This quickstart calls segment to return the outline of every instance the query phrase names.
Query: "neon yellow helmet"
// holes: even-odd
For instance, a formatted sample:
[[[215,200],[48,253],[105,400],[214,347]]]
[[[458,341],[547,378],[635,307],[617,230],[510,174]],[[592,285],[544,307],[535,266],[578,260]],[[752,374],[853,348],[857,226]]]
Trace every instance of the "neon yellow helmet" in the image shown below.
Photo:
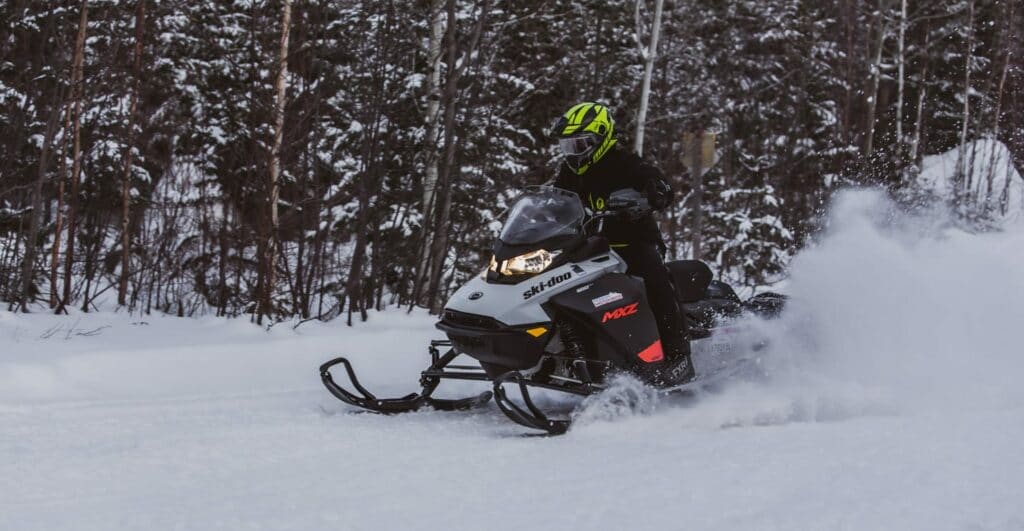
[[[614,135],[614,121],[607,106],[593,102],[584,102],[573,106],[562,116],[557,119],[549,134],[558,139],[561,152],[566,163],[577,175],[581,175],[608,152],[617,141]]]

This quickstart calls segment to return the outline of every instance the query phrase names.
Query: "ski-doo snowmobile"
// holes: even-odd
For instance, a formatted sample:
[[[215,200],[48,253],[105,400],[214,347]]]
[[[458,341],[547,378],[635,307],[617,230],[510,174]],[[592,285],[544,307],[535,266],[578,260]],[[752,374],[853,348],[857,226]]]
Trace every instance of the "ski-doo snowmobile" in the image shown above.
[[[530,187],[516,200],[494,246],[490,266],[459,289],[447,303],[437,326],[448,338],[430,342],[431,365],[420,376],[421,391],[399,398],[378,399],[360,383],[349,360],[340,357],[320,366],[321,379],[330,392],[345,403],[379,413],[402,413],[426,407],[443,410],[465,409],[485,404],[493,397],[502,412],[518,424],[553,434],[565,433],[571,420],[550,418],[532,400],[529,389],[538,388],[585,396],[600,392],[614,373],[629,373],[646,382],[664,386],[664,357],[654,315],[648,304],[642,279],[628,275],[626,264],[599,234],[602,220],[610,216],[642,214],[650,209],[644,196],[630,189],[611,195],[605,210],[587,213],[577,194],[552,187]],[[763,294],[742,302],[729,285],[713,280],[709,266],[697,260],[668,262],[678,300],[688,321],[699,383],[702,370],[701,362],[731,349],[729,329],[722,324],[746,312],[772,317],[780,311],[785,300],[778,294]],[[473,397],[455,400],[433,398],[433,393],[443,379],[490,381],[492,390]],[[338,383],[329,370],[339,365],[345,368],[352,390]],[[476,364],[454,364],[461,355],[474,359]],[[505,387],[517,389],[522,399],[512,400]]]

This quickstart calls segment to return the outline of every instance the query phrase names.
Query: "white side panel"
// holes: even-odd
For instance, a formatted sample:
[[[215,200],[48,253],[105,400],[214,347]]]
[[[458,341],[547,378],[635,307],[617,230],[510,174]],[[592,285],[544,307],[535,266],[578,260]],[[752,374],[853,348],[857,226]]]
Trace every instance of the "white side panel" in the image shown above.
[[[447,302],[445,309],[492,317],[505,324],[512,326],[542,322],[550,320],[540,305],[558,293],[590,283],[606,273],[625,272],[627,266],[616,253],[594,257],[599,260],[606,255],[611,259],[596,263],[593,259],[576,263],[569,263],[513,285],[488,283],[478,275],[461,287]]]

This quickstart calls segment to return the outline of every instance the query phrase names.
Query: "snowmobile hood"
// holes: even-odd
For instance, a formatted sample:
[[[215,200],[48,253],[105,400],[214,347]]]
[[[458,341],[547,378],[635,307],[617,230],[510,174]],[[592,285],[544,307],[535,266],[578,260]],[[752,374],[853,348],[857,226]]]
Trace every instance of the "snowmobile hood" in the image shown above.
[[[551,320],[541,306],[556,294],[586,285],[604,274],[616,272],[625,272],[626,264],[614,251],[582,261],[564,264],[515,284],[491,283],[477,276],[457,290],[446,304],[445,309],[492,318],[508,326],[514,326],[545,322]]]

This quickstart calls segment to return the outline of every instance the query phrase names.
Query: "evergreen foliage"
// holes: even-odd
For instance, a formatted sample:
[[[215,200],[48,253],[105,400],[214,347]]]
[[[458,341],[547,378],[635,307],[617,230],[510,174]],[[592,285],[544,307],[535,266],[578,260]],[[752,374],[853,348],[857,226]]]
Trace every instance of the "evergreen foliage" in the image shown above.
[[[0,301],[30,310],[32,303],[91,308],[95,299],[117,291],[122,252],[128,251],[127,305],[131,310],[329,318],[395,303],[432,307],[487,262],[493,232],[518,189],[550,180],[558,161],[545,131],[554,117],[579,100],[602,101],[614,109],[621,142],[631,146],[644,71],[639,43],[647,43],[654,3],[634,0],[519,1],[501,0],[293,0],[276,232],[271,223],[271,153],[282,0],[13,0],[0,7]],[[661,166],[682,199],[661,217],[673,257],[701,256],[723,277],[751,287],[780,279],[790,256],[817,232],[823,205],[840,185],[871,184],[898,190],[912,185],[922,157],[988,137],[1006,144],[1017,161],[1024,160],[1024,9],[1021,0],[911,0],[904,17],[901,0],[844,0],[829,4],[804,0],[666,0],[645,128],[644,156]],[[721,160],[695,186],[681,159],[684,132],[716,131]],[[136,9],[145,1],[137,122],[131,120]],[[82,9],[88,9],[81,90],[73,88],[73,58]],[[72,194],[74,101],[81,104],[81,184]],[[70,205],[75,204],[75,238],[68,299],[62,296]],[[122,179],[129,149],[129,250],[121,245]],[[424,206],[425,175],[437,164],[437,201]],[[440,58],[429,53],[433,17],[443,27]],[[263,279],[273,279],[271,308],[258,306]],[[261,259],[268,235],[278,241],[272,265]],[[440,87],[429,88],[430,65],[440,60]],[[436,124],[427,123],[429,101],[441,103]],[[970,190],[970,163],[958,180]]]

